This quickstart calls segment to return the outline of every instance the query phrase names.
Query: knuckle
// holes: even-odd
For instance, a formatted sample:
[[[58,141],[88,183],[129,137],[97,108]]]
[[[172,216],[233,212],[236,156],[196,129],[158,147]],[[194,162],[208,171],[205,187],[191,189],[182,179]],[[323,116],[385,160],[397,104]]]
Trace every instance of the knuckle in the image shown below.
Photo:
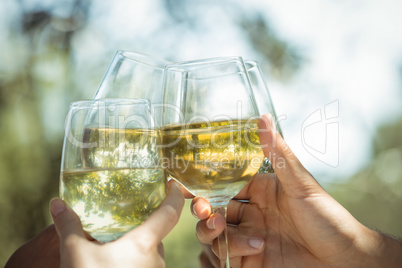
[[[154,249],[154,245],[149,238],[145,235],[142,235],[137,238],[139,239],[135,239],[133,242],[138,250],[142,251],[143,254],[147,254],[148,253]]]
[[[203,223],[203,221],[198,221],[196,227],[196,234],[197,238],[200,242],[204,244],[209,244],[209,246],[212,242],[207,239],[207,236],[204,230],[203,230],[204,228],[202,227]]]
[[[63,247],[68,249],[72,250],[78,246],[79,241],[78,237],[74,234],[70,234],[68,235],[62,239],[62,243]]]

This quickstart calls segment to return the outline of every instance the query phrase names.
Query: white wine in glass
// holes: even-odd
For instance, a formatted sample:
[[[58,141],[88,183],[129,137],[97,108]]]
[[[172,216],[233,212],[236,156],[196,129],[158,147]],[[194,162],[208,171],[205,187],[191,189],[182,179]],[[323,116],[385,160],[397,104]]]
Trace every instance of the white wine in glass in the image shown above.
[[[258,133],[259,112],[257,107],[243,60],[239,57],[229,57],[200,60],[166,65],[164,79],[164,108],[162,134],[164,159],[168,160],[167,170],[169,175],[179,182],[193,194],[205,198],[210,202],[214,213],[222,213],[226,218],[226,209],[229,202],[252,178],[259,169],[264,158],[261,148]],[[221,267],[230,267],[226,230],[219,237],[219,257],[221,261]]]
[[[145,100],[111,99],[92,101],[82,101],[71,104],[67,120],[60,180],[60,196],[79,216],[84,229],[94,238],[100,242],[107,242],[117,239],[146,220],[151,213],[156,210],[166,195],[166,178],[164,170],[161,168],[160,131],[154,128],[149,102]]]
[[[180,182],[191,192],[195,195],[203,197],[210,201],[211,204],[215,206],[222,202],[224,204],[238,193],[248,182],[260,167],[264,157],[260,146],[258,134],[258,120],[241,120],[231,121],[228,120],[224,121],[215,121],[208,123],[193,123],[188,125],[170,126],[163,127],[163,135],[164,155],[171,163],[168,167],[169,174]]]

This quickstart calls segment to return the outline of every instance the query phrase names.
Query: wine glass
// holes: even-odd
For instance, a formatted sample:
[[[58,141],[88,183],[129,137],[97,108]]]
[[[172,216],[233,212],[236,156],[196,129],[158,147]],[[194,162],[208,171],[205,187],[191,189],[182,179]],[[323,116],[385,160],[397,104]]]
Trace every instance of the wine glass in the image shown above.
[[[71,104],[67,117],[61,167],[60,186],[60,196],[75,212],[79,216],[84,230],[101,243],[115,240],[142,223],[160,204],[166,196],[167,182],[164,170],[161,166],[160,131],[155,129],[151,107],[148,100],[121,99],[104,99],[100,100],[80,101]]]
[[[266,82],[264,78],[261,70],[257,62],[252,60],[245,60],[244,62],[246,67],[249,78],[254,96],[255,96],[256,104],[259,110],[261,116],[266,113],[270,113],[273,117],[274,121],[276,125],[276,129],[280,134],[283,138],[283,135],[274,107]],[[271,163],[269,159],[265,157],[260,169],[259,169],[258,173],[274,173]]]
[[[258,127],[259,113],[244,63],[241,57],[228,57],[226,58],[217,58],[170,64],[165,67],[164,84],[164,104],[162,134],[163,154],[168,163],[166,168],[169,175],[180,183],[192,194],[205,198],[210,202],[214,213],[222,213],[226,218],[226,209],[229,202],[248,182],[259,169],[264,158],[261,148],[258,133]],[[219,245],[219,255],[222,267],[230,267],[226,228],[224,232],[218,237]]]
[[[134,52],[118,50],[115,54],[101,83],[93,98],[95,99],[110,98],[122,98],[147,99],[152,103],[154,111],[156,124],[158,126],[160,125],[161,111],[160,105],[162,102],[162,87],[164,67],[167,64],[171,63],[170,61]]]

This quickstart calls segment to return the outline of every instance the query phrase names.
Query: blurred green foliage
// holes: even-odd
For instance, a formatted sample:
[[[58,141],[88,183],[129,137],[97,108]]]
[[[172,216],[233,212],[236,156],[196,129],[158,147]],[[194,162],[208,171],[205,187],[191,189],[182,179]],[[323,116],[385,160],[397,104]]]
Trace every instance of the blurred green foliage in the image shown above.
[[[111,37],[102,34],[102,28],[91,21],[94,17],[90,0],[75,0],[65,6],[67,2],[54,0],[33,7],[26,1],[4,1],[9,5],[2,9],[2,23],[6,26],[1,33],[0,54],[0,212],[0,266],[4,264],[15,249],[38,233],[51,222],[48,211],[48,201],[58,194],[59,177],[64,121],[69,102],[92,97],[115,51],[134,47],[126,44],[114,43]],[[402,148],[401,144],[402,122],[396,122],[380,129],[373,145],[373,162],[350,179],[341,179],[342,183],[332,185],[326,189],[359,219],[368,226],[395,235],[402,235],[402,178]],[[265,72],[280,79],[287,79],[302,66],[303,58],[295,49],[279,38],[257,11],[251,12],[238,8],[235,2],[225,8],[225,12],[234,18],[233,22],[243,33],[244,42],[254,49]],[[193,36],[193,31],[203,31],[205,26],[197,22],[195,14],[203,7],[189,7],[188,2],[183,0],[179,1],[160,0],[161,10],[164,14],[165,23],[148,30],[149,35],[135,39],[135,49],[150,47],[167,55],[181,55],[177,41],[185,35]],[[187,202],[179,224],[164,241],[167,267],[193,267],[198,258],[200,247],[195,236],[195,220],[189,212],[189,200]],[[91,51],[97,51],[96,57],[85,55]],[[92,46],[88,49],[83,51],[83,46]]]
[[[165,251],[166,267],[191,268],[195,267],[198,262],[200,251],[201,253],[201,247],[196,237],[195,228],[197,221],[191,214],[190,209],[191,200],[186,200],[179,222],[176,226],[168,235],[163,241]]]
[[[347,209],[361,222],[370,228],[374,229],[393,236],[402,237],[402,139],[400,138],[402,131],[402,119],[382,126],[378,129],[373,142],[373,156],[371,162],[362,170],[344,182],[339,184],[333,184],[328,190],[332,196],[336,199]]]

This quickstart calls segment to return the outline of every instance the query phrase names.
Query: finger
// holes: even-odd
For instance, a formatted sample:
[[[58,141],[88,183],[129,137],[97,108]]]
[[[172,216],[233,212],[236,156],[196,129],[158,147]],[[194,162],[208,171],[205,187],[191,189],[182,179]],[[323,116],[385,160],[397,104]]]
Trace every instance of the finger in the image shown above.
[[[227,223],[233,225],[238,225],[242,228],[253,228],[264,229],[266,224],[264,214],[258,205],[254,204],[252,200],[250,202],[231,200],[229,203],[227,211]]]
[[[249,222],[242,222],[244,217],[254,219],[252,222],[252,226],[256,226],[258,228],[263,228],[264,224],[262,212],[256,206],[252,206],[248,203],[234,200],[230,200],[227,210],[227,218],[226,220],[229,225],[237,225],[241,223],[241,221],[245,228],[249,227]],[[217,213],[210,215],[207,219],[199,221],[197,224],[196,231],[197,236],[201,243],[207,244],[211,244],[214,239],[224,230],[226,224],[223,215]],[[196,204],[199,202],[208,202],[204,199],[200,198],[195,198],[197,199]]]
[[[82,227],[80,220],[73,210],[67,206],[64,201],[58,198],[55,198],[50,201],[50,209],[51,215],[53,219],[56,230],[59,236],[62,244],[68,239],[75,239],[80,238],[85,239],[85,234]]]
[[[199,260],[200,258],[200,264],[201,266],[199,267],[206,268],[212,268],[216,267],[214,266],[209,258],[209,256],[204,252],[203,251],[200,255]],[[216,256],[215,258],[217,258]]]
[[[227,212],[227,217],[226,219],[228,224],[238,225],[241,221],[244,212],[244,208],[248,203],[243,202],[241,201],[231,200],[228,205]]]
[[[191,211],[194,217],[198,218],[198,219],[202,220],[209,219],[207,218],[211,215],[212,211],[211,205],[209,203],[206,199],[200,197],[196,197],[192,200],[191,207]]]
[[[168,181],[169,185],[175,181],[179,183],[181,186],[182,193],[184,197],[184,198],[189,199],[196,197],[188,190],[183,186],[182,187],[181,183],[174,178],[169,175]]]
[[[192,200],[191,207],[191,212],[193,216],[201,220],[206,220],[211,216],[212,210],[211,206],[207,200],[201,197],[196,197]],[[231,224],[238,224],[240,221],[243,214],[243,206],[248,204],[248,200],[230,200],[227,210],[227,222]],[[246,197],[246,194],[242,194],[235,197],[239,197],[241,196]],[[268,173],[265,175],[273,175]]]
[[[220,267],[220,261],[219,259],[213,252],[210,245],[202,244],[201,245],[202,249],[202,253],[200,255],[200,259],[201,267],[204,268],[211,268]]]
[[[164,247],[163,243],[160,243],[158,246],[157,251],[158,249],[158,252],[162,259],[165,259]]]
[[[224,218],[222,214],[216,213],[218,214],[212,214],[208,219],[204,220],[198,222],[196,228],[196,233],[197,237],[201,243],[211,245],[213,240],[217,238],[219,234],[221,234],[223,231],[225,227],[226,223]]]
[[[249,256],[258,254],[264,251],[265,246],[264,233],[258,233],[258,231],[244,230],[244,231],[240,229],[236,226],[232,226],[228,225],[227,234],[227,239],[229,247],[229,257],[232,258],[244,256]],[[215,239],[212,244],[212,251],[217,255],[219,251],[218,246],[218,239]]]
[[[315,190],[321,188],[318,183],[303,166],[277,131],[274,123],[273,118],[270,114],[263,115],[259,121],[259,135],[262,149],[265,155],[271,162],[273,168],[285,191],[293,193],[297,195],[305,195],[307,190]]]
[[[186,187],[181,186],[182,192],[183,195],[185,199],[191,199],[195,197],[192,193],[185,188]]]
[[[258,173],[253,176],[253,177],[246,185],[233,199],[234,200],[240,201],[244,201],[246,202],[250,200],[252,196],[251,195],[250,188],[253,184],[255,179],[261,180],[262,179],[266,182],[270,180],[276,180],[277,178],[276,174],[274,173]]]
[[[184,205],[184,198],[181,189],[180,185],[176,182],[169,183],[169,188],[168,193],[165,199],[157,210],[149,216],[149,217],[143,224],[136,228],[131,231],[121,238],[128,239],[137,238],[142,235],[149,245],[155,245],[159,244],[164,237],[170,232],[177,223],[180,217],[181,212]]]

